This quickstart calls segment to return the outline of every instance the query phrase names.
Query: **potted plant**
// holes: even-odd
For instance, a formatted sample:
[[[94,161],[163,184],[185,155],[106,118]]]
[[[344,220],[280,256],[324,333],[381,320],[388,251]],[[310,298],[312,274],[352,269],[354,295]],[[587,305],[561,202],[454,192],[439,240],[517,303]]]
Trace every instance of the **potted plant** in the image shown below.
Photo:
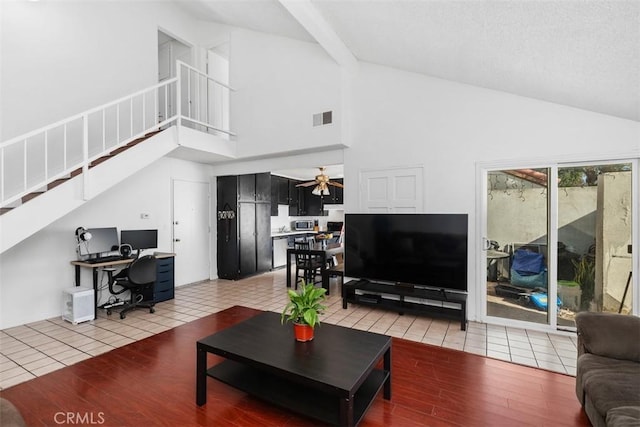
[[[316,287],[312,284],[307,284],[303,281],[299,292],[292,290],[288,290],[289,302],[285,307],[281,316],[281,322],[293,321],[296,340],[303,342],[309,341],[313,339],[315,326],[320,324],[319,316],[327,308],[320,303],[326,298],[326,289]]]
[[[590,310],[590,304],[594,298],[595,294],[595,283],[596,265],[593,259],[585,256],[578,261],[572,260],[575,268],[575,274],[574,281],[580,285],[581,294],[580,311],[586,311]]]

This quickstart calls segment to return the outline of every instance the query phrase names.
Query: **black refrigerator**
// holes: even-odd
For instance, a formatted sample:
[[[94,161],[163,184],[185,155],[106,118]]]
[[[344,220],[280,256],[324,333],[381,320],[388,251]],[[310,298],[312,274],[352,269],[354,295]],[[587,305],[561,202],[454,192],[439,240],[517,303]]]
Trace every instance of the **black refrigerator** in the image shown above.
[[[269,173],[260,173],[246,175],[222,176],[217,178],[217,261],[219,278],[233,280],[270,270],[272,264],[271,237],[271,177]]]

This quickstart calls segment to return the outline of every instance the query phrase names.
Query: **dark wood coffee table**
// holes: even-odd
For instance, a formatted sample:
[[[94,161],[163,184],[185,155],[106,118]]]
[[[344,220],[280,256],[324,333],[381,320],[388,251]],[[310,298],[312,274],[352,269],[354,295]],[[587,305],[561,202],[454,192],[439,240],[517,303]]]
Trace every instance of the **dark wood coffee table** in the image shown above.
[[[323,323],[316,328],[314,341],[303,343],[295,341],[291,324],[282,325],[279,313],[265,312],[198,341],[197,345],[196,402],[200,406],[206,403],[206,381],[209,376],[266,401],[312,418],[336,425],[352,426],[358,424],[380,390],[384,388],[383,397],[389,401],[391,397],[391,337],[387,336]],[[228,359],[207,369],[207,353],[212,353]],[[383,359],[383,369],[375,368]]]

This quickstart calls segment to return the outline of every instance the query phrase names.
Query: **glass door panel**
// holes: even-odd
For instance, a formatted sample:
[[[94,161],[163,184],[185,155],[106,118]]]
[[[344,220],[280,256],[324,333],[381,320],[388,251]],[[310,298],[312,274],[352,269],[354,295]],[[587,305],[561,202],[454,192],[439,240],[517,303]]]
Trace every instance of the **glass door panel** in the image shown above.
[[[558,327],[568,326],[575,327],[574,318],[576,313],[582,311],[598,311],[622,313],[631,313],[633,300],[631,280],[632,262],[632,165],[628,163],[613,164],[597,164],[558,168],[558,215],[557,294],[562,303],[557,315]]]
[[[544,324],[549,324],[548,307],[548,259],[549,201],[548,182],[549,170],[545,168],[488,171],[487,176],[487,244],[485,248],[487,259],[486,316]]]

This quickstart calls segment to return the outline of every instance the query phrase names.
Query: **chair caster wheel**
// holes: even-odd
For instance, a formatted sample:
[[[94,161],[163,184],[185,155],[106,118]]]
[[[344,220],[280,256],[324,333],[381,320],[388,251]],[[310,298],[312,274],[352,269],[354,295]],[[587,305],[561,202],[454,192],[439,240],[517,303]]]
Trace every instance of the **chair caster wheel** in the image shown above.
[[[149,310],[150,313],[155,313],[155,310],[152,306]]]
[[[120,314],[120,319],[125,319],[126,317],[126,315],[124,314]]]
[[[112,313],[112,312],[109,308],[106,312],[106,313],[109,317]]]

